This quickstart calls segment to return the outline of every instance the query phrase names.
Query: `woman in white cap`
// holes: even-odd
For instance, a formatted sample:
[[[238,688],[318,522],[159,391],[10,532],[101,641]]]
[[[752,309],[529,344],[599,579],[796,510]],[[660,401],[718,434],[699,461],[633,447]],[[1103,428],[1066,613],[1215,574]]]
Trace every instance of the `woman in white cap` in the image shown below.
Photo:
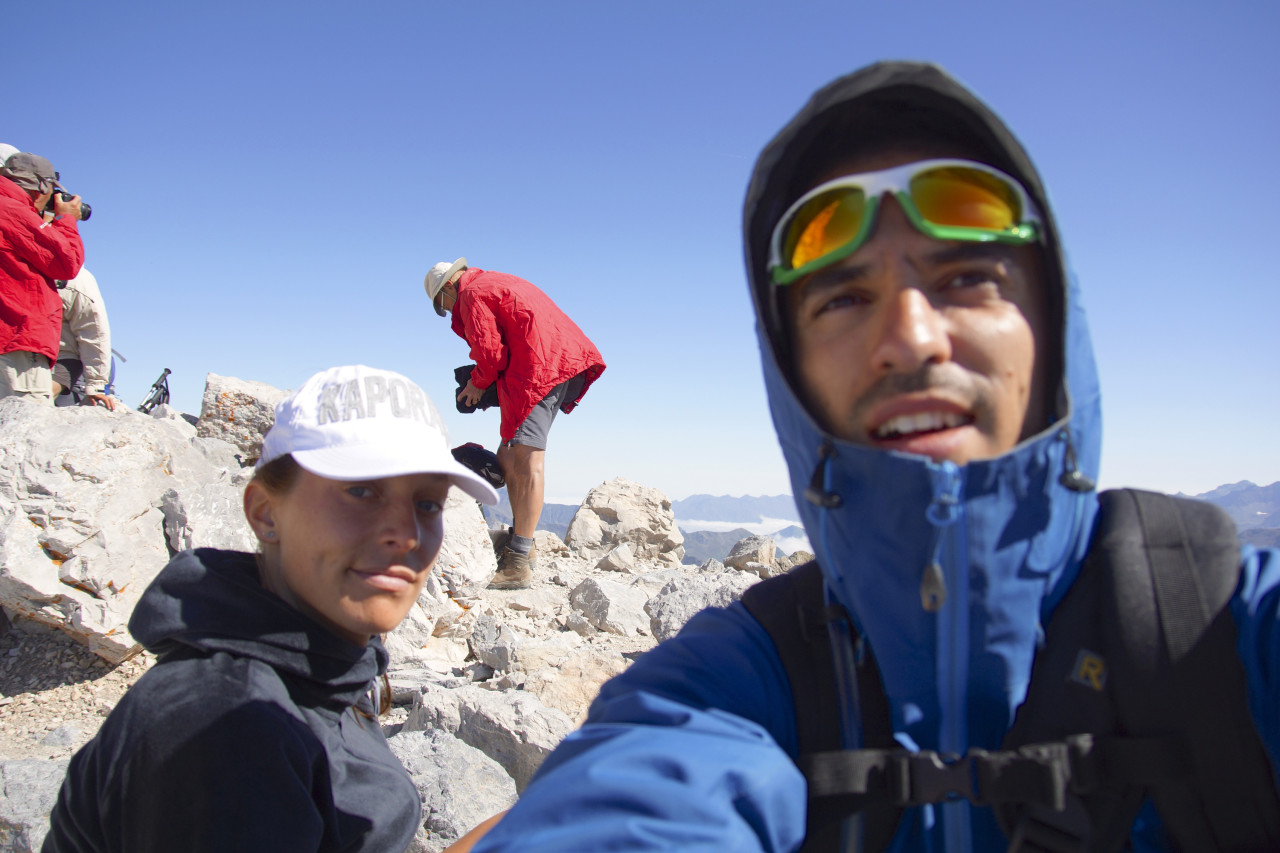
[[[79,851],[403,851],[421,823],[417,789],[384,741],[372,695],[388,660],[378,636],[395,628],[412,608],[444,537],[442,510],[451,485],[488,504],[498,496],[485,481],[453,460],[439,412],[420,388],[400,374],[356,365],[323,371],[278,406],[253,479],[245,489],[244,510],[260,548],[257,554],[200,548],[179,554],[146,589],[130,620],[130,632],[159,658],[115,708],[96,737],[73,757],[52,816],[44,852]]]

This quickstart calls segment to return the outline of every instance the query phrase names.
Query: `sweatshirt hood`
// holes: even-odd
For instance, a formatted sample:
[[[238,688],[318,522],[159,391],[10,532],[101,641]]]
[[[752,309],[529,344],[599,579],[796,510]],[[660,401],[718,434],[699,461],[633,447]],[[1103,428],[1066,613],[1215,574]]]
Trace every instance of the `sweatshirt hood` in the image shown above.
[[[307,691],[326,704],[352,706],[366,693],[371,681],[387,669],[388,655],[377,636],[364,648],[335,635],[261,586],[255,555],[242,552],[198,549],[179,554],[157,575],[137,603],[128,626],[133,636],[158,657],[184,653],[210,655],[221,652],[260,661],[303,682]]]
[[[1084,314],[1074,279],[1069,275],[1046,191],[1025,150],[997,115],[936,65],[884,61],[841,78],[818,91],[760,155],[748,189],[744,212],[745,256],[770,407],[800,513],[825,577],[828,595],[846,607],[879,662],[900,742],[909,746],[963,753],[969,746],[996,748],[1024,696],[1041,624],[1077,573],[1094,517],[1101,428],[1097,377]],[[1060,348],[1049,426],[1000,457],[961,465],[851,444],[827,432],[806,408],[794,384],[788,335],[778,295],[766,272],[771,231],[780,216],[851,139],[891,146],[898,139],[930,139],[1019,178],[1043,215],[1045,279]]]

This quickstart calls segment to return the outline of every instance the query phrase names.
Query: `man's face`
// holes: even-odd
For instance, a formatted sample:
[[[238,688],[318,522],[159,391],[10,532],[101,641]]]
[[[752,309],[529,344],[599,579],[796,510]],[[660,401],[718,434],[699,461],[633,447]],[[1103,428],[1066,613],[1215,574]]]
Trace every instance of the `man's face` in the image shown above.
[[[1045,292],[1037,247],[935,240],[914,229],[895,198],[883,197],[870,240],[849,257],[790,285],[787,296],[796,372],[810,410],[831,433],[852,443],[917,454],[960,464],[1001,455],[1048,424],[1047,383],[1043,375],[1050,335],[1046,324]],[[939,154],[887,153],[844,162],[816,183],[843,175],[879,170]]]
[[[43,212],[52,196],[55,189],[51,184],[44,184],[44,190],[27,190],[28,194],[32,197],[33,203],[38,211]]]
[[[457,286],[455,282],[445,283],[437,297],[437,298],[443,310],[451,313],[457,300]]]

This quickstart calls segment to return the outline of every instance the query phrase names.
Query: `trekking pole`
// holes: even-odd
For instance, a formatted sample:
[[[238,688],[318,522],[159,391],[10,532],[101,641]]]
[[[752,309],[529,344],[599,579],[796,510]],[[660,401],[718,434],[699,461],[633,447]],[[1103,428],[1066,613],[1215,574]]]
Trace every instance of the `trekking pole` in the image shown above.
[[[167,379],[171,372],[169,368],[165,368],[160,376],[152,385],[149,394],[137,410],[143,413],[150,413],[157,405],[169,403],[170,395]]]

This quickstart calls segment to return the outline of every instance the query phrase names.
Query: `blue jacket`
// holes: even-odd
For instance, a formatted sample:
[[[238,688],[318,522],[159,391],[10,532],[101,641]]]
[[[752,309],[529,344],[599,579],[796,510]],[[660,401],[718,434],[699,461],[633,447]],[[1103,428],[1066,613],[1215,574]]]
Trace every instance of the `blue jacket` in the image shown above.
[[[771,410],[803,521],[823,570],[828,595],[848,609],[879,661],[897,740],[906,747],[962,754],[972,747],[997,749],[1027,690],[1036,643],[1050,614],[1078,574],[1097,515],[1097,494],[1081,480],[1097,481],[1101,428],[1097,375],[1079,290],[1066,268],[1045,191],[1026,153],[994,113],[937,68],[909,63],[882,63],[836,81],[819,92],[762,153],[747,195],[745,215],[746,251]],[[993,165],[1020,178],[1046,216],[1046,279],[1057,300],[1062,369],[1055,423],[998,458],[962,466],[852,445],[830,436],[813,419],[790,386],[785,328],[764,272],[769,231],[787,203],[796,165],[857,109],[861,115],[939,114]],[[478,853],[500,850],[794,850],[804,838],[806,784],[796,767],[796,721],[787,679],[768,634],[740,605],[700,613],[674,638],[650,652],[603,688],[584,725],[549,757],[513,811],[475,848]],[[1280,557],[1248,549],[1232,612],[1238,622],[1253,714],[1275,767],[1280,754]],[[958,802],[908,810],[895,837],[894,850],[958,851],[1003,849],[1007,843],[989,810]],[[940,564],[947,593],[939,612],[926,612],[920,600],[925,567]],[[828,508],[802,497],[808,489],[839,496],[839,506]],[[1135,844],[1160,849],[1159,832],[1136,827]]]

